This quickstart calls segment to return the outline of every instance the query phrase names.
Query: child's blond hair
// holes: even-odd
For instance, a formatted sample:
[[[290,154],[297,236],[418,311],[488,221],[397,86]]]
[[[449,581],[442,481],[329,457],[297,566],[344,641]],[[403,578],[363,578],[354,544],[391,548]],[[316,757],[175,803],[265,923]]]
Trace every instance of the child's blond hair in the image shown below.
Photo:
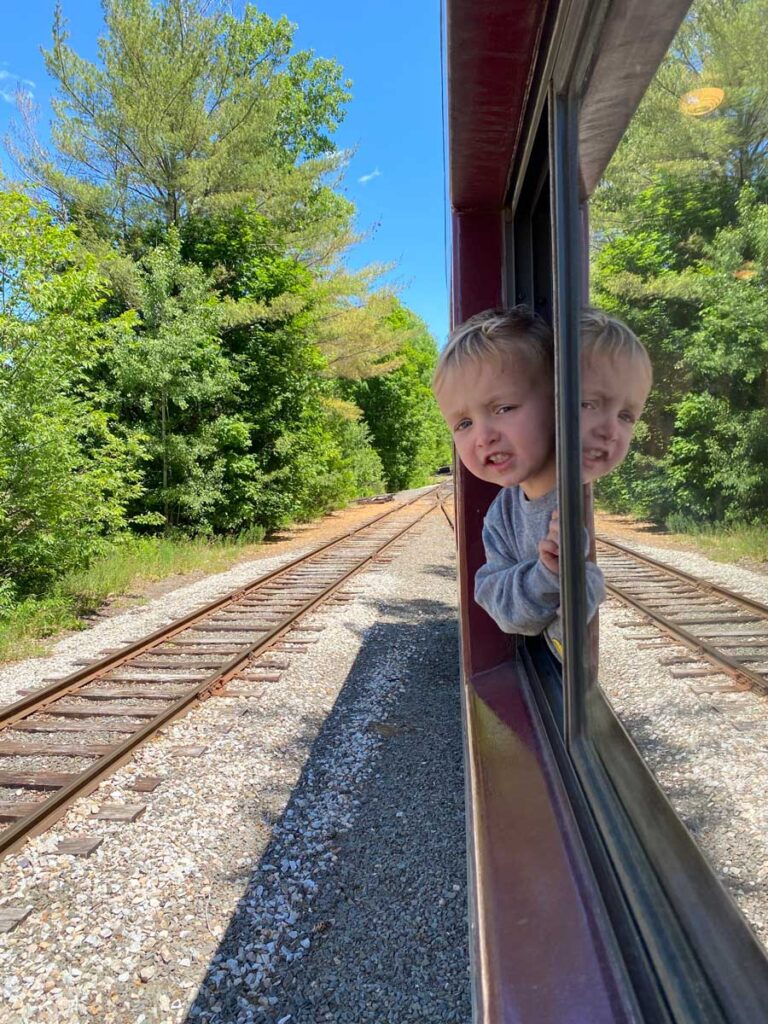
[[[460,369],[468,362],[481,362],[490,358],[500,361],[510,358],[522,359],[533,369],[543,371],[551,378],[553,374],[553,338],[551,329],[543,319],[526,306],[520,305],[505,309],[490,309],[473,316],[452,331],[445,347],[439,356],[432,379],[433,390],[438,391],[445,376],[449,371]]]
[[[650,381],[652,377],[652,365],[647,350],[634,333],[623,321],[597,308],[586,307],[581,310],[580,323],[581,350],[582,356],[600,355],[614,358],[619,355],[625,355],[633,359],[638,359],[645,368]]]

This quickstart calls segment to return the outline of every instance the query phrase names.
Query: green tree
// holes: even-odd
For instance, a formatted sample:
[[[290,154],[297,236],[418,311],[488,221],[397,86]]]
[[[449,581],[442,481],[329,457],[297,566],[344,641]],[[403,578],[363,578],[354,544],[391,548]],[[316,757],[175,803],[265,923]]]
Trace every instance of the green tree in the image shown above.
[[[600,231],[609,230],[616,215],[619,228],[624,224],[623,210],[634,210],[636,197],[657,182],[660,173],[680,182],[682,194],[694,188],[693,203],[684,202],[675,217],[688,220],[694,233],[708,220],[708,202],[700,190],[724,188],[733,201],[744,183],[763,184],[766,178],[766,147],[768,143],[768,73],[764,59],[768,13],[768,0],[699,0],[692,7],[642,101],[606,173],[592,204],[593,221]],[[704,89],[722,89],[722,100],[708,112],[694,115],[697,95]]]
[[[398,300],[380,284],[384,266],[351,271],[344,260],[355,241],[354,207],[337,189],[347,154],[337,152],[332,138],[349,98],[349,86],[336,62],[293,50],[294,27],[284,17],[274,21],[249,4],[238,19],[223,0],[104,0],[105,29],[95,63],[84,60],[69,46],[61,7],[57,8],[47,66],[58,87],[50,153],[36,143],[29,108],[12,147],[29,189],[46,193],[62,221],[70,223],[111,284],[100,316],[120,319],[123,328],[104,358],[87,369],[89,386],[107,395],[127,437],[144,446],[146,492],[131,508],[134,523],[200,531],[237,531],[256,524],[272,528],[292,518],[312,515],[381,484],[381,466],[368,430],[339,380],[384,373],[408,331],[397,320]]]
[[[115,404],[123,420],[144,443],[148,458],[145,474],[146,489],[140,520],[169,527],[180,526],[206,531],[211,530],[213,512],[226,500],[222,492],[231,458],[247,456],[249,444],[247,425],[225,408],[240,385],[218,337],[221,307],[202,268],[182,260],[178,235],[172,228],[167,243],[149,251],[138,266],[138,306],[132,329],[124,332],[107,354]]]
[[[130,238],[149,224],[178,225],[183,217],[245,193],[257,197],[261,208],[277,219],[312,219],[319,176],[338,164],[330,137],[342,117],[349,93],[338,64],[304,51],[291,54],[294,27],[285,17],[274,21],[248,3],[241,19],[234,17],[225,3],[202,4],[197,0],[103,0],[106,33],[99,41],[99,64],[83,59],[70,48],[61,6],[57,4],[51,49],[45,53],[46,67],[58,86],[52,130],[54,156],[22,141],[14,151],[29,180],[50,192],[60,211],[87,222],[110,237]]]
[[[383,465],[387,486],[394,490],[425,484],[440,465],[451,462],[451,440],[433,396],[430,383],[437,357],[437,346],[423,321],[401,306],[391,318],[392,326],[405,333],[407,339],[397,351],[397,366],[385,373],[361,381],[352,387],[355,400],[361,407]]]
[[[385,267],[372,266],[353,272],[343,264],[346,252],[359,240],[352,227],[354,207],[336,188],[348,154],[336,151],[332,136],[345,112],[350,86],[337,63],[307,51],[292,52],[294,27],[285,17],[274,21],[248,3],[239,19],[222,0],[103,0],[106,33],[99,41],[99,62],[87,62],[69,47],[61,6],[56,9],[52,47],[46,54],[46,65],[58,87],[50,153],[35,140],[31,112],[22,105],[22,125],[10,147],[29,184],[47,195],[63,219],[73,219],[90,248],[105,255],[104,268],[120,291],[132,275],[114,257],[115,242],[127,256],[140,258],[147,246],[159,244],[170,227],[177,227],[189,244],[197,231],[203,233],[196,250],[246,248],[247,276],[239,290],[248,296],[255,268],[254,251],[266,243],[308,269],[313,288],[302,293],[314,316],[306,325],[336,373],[356,376],[365,373],[397,344],[386,324],[395,299],[377,284]],[[220,235],[228,225],[236,229],[233,243]],[[229,260],[229,275],[241,273]]]
[[[49,212],[20,195],[0,192],[0,493],[0,568],[5,595],[37,592],[62,573],[86,560],[104,535],[123,528],[126,522],[126,502],[138,494],[136,463],[141,449],[120,437],[100,398],[88,386],[88,369],[98,361],[113,331],[122,329],[120,324],[104,324],[99,316],[104,284],[92,258],[83,255],[72,231],[56,226]]]
[[[672,46],[610,166],[593,203],[593,301],[626,319],[650,349],[656,382],[636,451],[597,492],[614,506],[663,519],[675,513],[703,519],[754,518],[768,511],[760,432],[766,406],[765,349],[768,309],[764,301],[768,123],[768,81],[762,56],[768,39],[766,0],[705,0],[695,5]],[[722,103],[700,116],[685,116],[689,105],[703,88],[722,89]]]

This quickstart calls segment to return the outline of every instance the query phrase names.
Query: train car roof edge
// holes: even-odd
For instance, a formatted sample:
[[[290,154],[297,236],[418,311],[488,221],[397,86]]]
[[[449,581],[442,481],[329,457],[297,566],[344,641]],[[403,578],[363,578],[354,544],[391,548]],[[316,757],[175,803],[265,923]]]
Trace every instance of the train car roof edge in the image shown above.
[[[587,199],[596,187],[657,69],[671,43],[691,4],[691,0],[619,0],[612,4],[601,33],[598,55],[591,72],[581,106],[579,121],[579,143],[582,198]]]
[[[508,173],[521,132],[544,22],[548,0],[514,0],[501,4],[496,0],[446,0],[446,37],[448,92],[448,125],[451,202],[454,210],[501,208],[506,194]]]
[[[520,143],[550,0],[507,0],[446,0],[449,160],[451,205],[456,212],[501,208],[505,204],[510,168]],[[611,3],[601,34],[597,58],[586,83],[579,123],[582,198],[590,197],[690,5],[690,0],[615,0]]]

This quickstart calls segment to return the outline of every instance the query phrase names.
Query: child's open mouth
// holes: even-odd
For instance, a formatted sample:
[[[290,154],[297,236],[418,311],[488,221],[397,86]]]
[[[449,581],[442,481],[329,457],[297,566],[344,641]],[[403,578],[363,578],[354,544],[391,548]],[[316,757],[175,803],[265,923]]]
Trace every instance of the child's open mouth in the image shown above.
[[[498,467],[505,465],[512,459],[512,453],[500,452],[498,453],[493,453],[486,458],[486,465],[492,465]]]
[[[603,449],[583,449],[583,461],[584,461],[590,464],[594,464],[607,461],[608,457],[608,452]]]

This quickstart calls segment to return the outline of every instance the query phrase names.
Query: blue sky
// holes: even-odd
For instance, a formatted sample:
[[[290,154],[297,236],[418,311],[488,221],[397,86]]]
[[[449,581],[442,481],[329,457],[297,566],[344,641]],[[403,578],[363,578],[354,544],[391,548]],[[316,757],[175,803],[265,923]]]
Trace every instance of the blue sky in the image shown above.
[[[398,264],[391,278],[400,286],[402,300],[425,319],[441,345],[446,337],[448,317],[444,229],[445,190],[443,177],[440,73],[439,0],[395,1],[376,5],[354,0],[264,0],[256,5],[271,16],[287,15],[298,26],[295,45],[338,60],[353,83],[353,98],[337,137],[338,146],[355,150],[345,181],[346,192],[358,206],[358,228],[370,236],[353,252],[353,266],[373,261]],[[28,0],[24,3],[4,5],[2,40],[0,44],[0,133],[4,136],[14,115],[13,92],[19,83],[31,91],[39,107],[41,135],[46,131],[52,87],[45,70],[39,47],[49,45],[54,0]],[[95,59],[97,37],[103,26],[100,0],[62,0],[72,45],[84,58]],[[233,0],[236,11],[242,9],[242,0]]]

